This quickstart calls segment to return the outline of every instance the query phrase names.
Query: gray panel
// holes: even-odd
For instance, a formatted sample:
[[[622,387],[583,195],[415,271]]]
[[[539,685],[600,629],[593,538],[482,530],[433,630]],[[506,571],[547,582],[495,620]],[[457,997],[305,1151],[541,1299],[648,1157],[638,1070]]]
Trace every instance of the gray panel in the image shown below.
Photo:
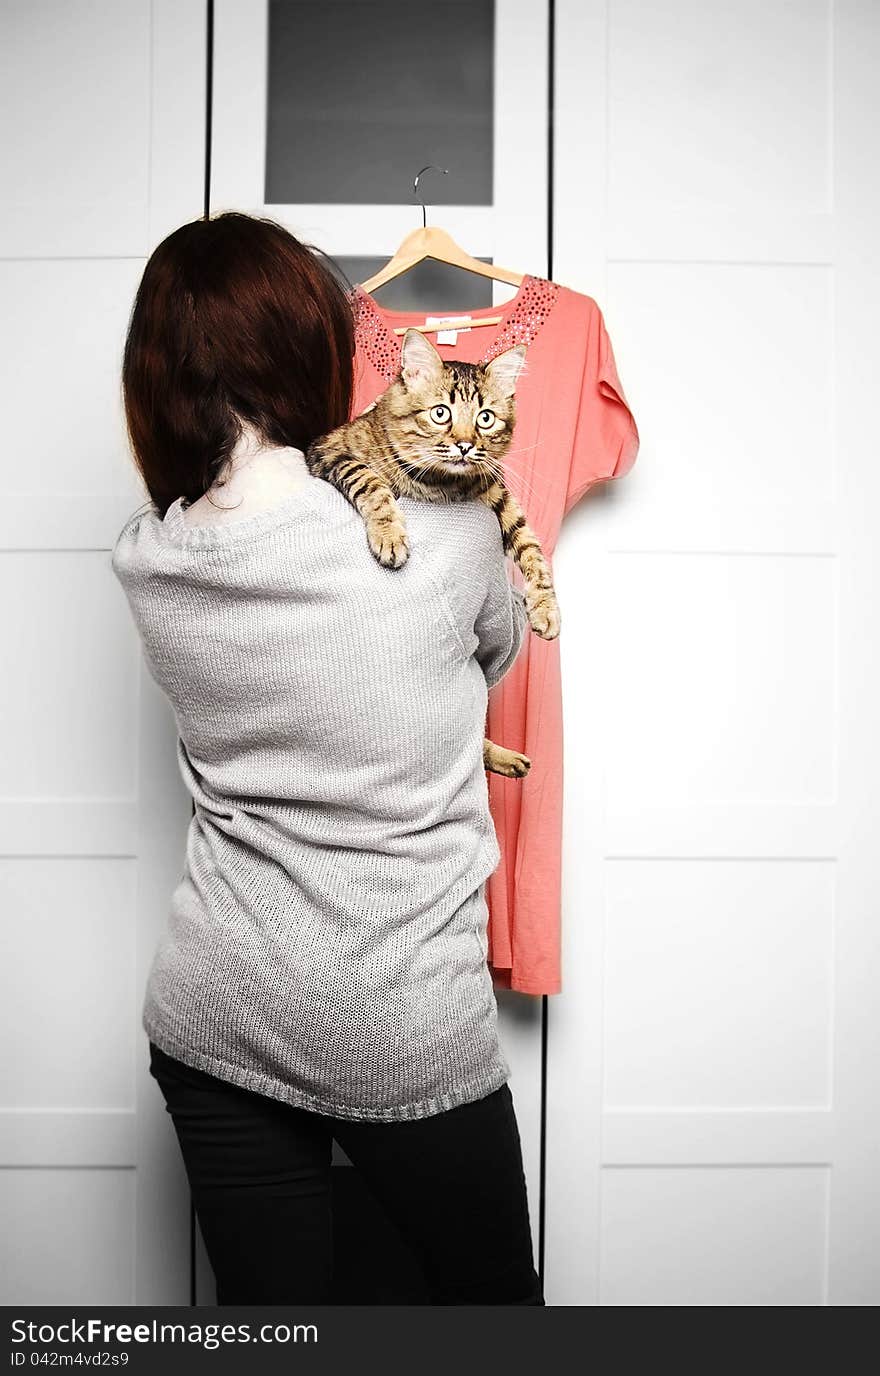
[[[492,205],[493,174],[494,0],[448,0],[442,5],[414,5],[403,0],[270,0],[265,204],[401,204],[412,199],[412,178],[429,162],[448,169],[448,177],[432,170],[420,187],[428,204]]]

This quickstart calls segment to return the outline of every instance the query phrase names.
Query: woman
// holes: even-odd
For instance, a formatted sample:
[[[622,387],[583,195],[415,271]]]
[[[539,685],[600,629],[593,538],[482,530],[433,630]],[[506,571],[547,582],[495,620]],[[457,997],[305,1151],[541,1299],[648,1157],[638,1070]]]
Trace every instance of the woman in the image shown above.
[[[400,571],[384,569],[370,555],[361,518],[336,490],[307,473],[303,452],[311,439],[350,418],[354,340],[350,299],[315,253],[273,222],[232,213],[182,226],[158,247],[147,264],[132,312],[123,365],[123,392],[133,453],[151,500],[121,531],[111,559],[135,617],[150,671],[175,710],[180,770],[194,803],[182,873],[150,972],[142,1013],[154,1074],[174,1121],[221,1304],[327,1302],[331,1293],[330,1160],[335,1137],[422,1261],[434,1303],[544,1304],[534,1265],[518,1132],[487,959],[485,880],[500,860],[481,761],[487,689],[510,668],[526,626],[523,597],[508,581],[497,520],[481,503],[403,504],[413,555]]]

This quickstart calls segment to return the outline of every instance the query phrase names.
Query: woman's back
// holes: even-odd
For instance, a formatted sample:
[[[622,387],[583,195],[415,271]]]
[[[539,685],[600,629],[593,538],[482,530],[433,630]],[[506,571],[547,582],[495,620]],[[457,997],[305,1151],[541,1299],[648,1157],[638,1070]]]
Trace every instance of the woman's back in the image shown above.
[[[508,585],[497,521],[482,504],[403,504],[413,552],[403,570],[384,570],[370,557],[359,515],[328,485],[314,478],[277,506],[222,526],[188,526],[178,500],[161,520],[152,509],[129,520],[113,549],[113,567],[131,604],[151,673],[174,707],[181,772],[195,802],[184,874],[173,896],[169,925],[156,952],[143,1011],[145,1030],[166,1053],[252,1089],[343,1117],[395,1119],[425,1116],[490,1092],[510,1075],[497,1040],[496,1011],[486,956],[484,882],[499,860],[482,763],[487,686],[507,671],[526,625],[522,597]]]

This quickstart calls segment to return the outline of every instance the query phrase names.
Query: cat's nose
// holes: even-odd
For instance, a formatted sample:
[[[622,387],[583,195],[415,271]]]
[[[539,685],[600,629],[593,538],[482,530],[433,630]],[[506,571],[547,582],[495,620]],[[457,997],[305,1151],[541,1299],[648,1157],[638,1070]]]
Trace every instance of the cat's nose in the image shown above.
[[[466,456],[474,447],[474,443],[471,441],[457,441],[456,444],[462,456]]]

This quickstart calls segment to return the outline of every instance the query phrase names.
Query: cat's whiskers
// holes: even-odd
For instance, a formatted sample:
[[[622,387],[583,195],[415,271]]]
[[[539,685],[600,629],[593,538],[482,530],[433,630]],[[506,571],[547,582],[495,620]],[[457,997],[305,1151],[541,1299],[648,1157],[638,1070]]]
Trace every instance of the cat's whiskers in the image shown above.
[[[524,472],[517,466],[508,462],[511,455],[525,452],[536,446],[525,446],[520,450],[512,450],[499,461],[505,470],[513,474],[530,493],[535,494],[540,488],[544,491],[553,486],[553,480],[547,475],[535,470],[527,478]]]
[[[539,495],[535,486],[527,479],[513,468],[505,469],[503,474],[499,476],[499,480],[507,486],[511,486],[509,479],[513,479],[513,485],[517,488],[522,505],[527,505]]]
[[[435,479],[432,475],[432,464],[415,467],[399,459],[400,467],[408,472],[413,482],[430,488],[433,493],[438,492],[442,495],[434,500],[448,500],[442,482]]]
[[[522,448],[509,450],[505,454],[495,461],[515,472],[519,471],[510,461],[511,459],[527,453],[538,446],[523,446]],[[533,470],[531,477],[542,479],[546,476],[539,471]],[[521,476],[525,477],[524,473]]]
[[[412,473],[423,474],[429,471],[434,466],[434,460],[430,457],[419,463],[415,463],[398,455],[398,462],[403,468]]]
[[[433,485],[442,488],[449,485],[449,478],[456,476],[456,470],[446,467],[442,456],[437,457],[432,456],[424,464],[416,465],[401,456],[398,456],[398,463],[410,473],[417,474],[418,480],[422,479],[425,474],[429,475]],[[457,475],[461,477],[461,472]]]
[[[537,495],[536,489],[533,483],[522,474],[512,465],[507,465],[505,460],[497,461],[495,466],[491,469],[493,479],[505,485],[508,472],[515,478],[523,493],[525,505],[533,497]]]
[[[538,441],[534,445],[526,445],[514,447],[507,450],[502,458],[506,458],[508,456],[527,452],[538,447]]]

